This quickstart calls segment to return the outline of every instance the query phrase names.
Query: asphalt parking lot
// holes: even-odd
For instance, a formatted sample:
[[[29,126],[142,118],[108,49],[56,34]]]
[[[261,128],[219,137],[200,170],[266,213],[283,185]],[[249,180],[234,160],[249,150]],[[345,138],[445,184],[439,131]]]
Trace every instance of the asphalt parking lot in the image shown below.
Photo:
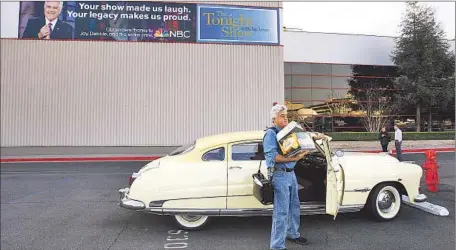
[[[112,162],[108,163],[63,163],[1,164],[1,249],[199,249],[243,249],[247,250],[268,249],[271,223],[271,218],[264,217],[242,218],[216,218],[204,231],[190,232],[178,231],[170,218],[137,213],[120,208],[117,204],[118,195],[117,190],[127,185],[129,175],[140,168],[145,162]],[[394,222],[382,223],[372,222],[359,213],[339,215],[334,222],[330,216],[302,216],[301,233],[312,241],[309,246],[288,245],[289,249],[410,249],[455,250],[455,196],[454,189],[455,153],[438,153],[441,183],[439,193],[428,195],[430,202],[446,207],[451,214],[447,217],[439,217],[404,205],[401,215]],[[407,160],[415,160],[421,165],[424,160],[423,154],[408,154],[403,157]]]

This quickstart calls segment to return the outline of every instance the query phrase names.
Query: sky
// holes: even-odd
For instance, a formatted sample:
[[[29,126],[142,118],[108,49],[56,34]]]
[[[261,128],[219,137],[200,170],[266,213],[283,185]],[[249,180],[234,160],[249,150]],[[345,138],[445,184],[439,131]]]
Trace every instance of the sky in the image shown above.
[[[405,12],[405,2],[283,2],[283,24],[288,28],[299,28],[305,31],[314,32],[337,33],[362,34],[384,36],[399,36],[400,32],[399,25]],[[441,27],[445,31],[447,39],[455,39],[455,2],[420,2],[420,4],[425,4],[434,8],[436,20],[441,23]]]

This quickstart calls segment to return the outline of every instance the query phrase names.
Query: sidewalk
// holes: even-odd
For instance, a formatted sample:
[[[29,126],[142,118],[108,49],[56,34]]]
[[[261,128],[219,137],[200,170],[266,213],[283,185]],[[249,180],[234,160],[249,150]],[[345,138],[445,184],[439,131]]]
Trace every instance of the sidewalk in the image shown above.
[[[415,150],[422,151],[429,149],[449,149],[454,151],[455,145],[455,140],[419,140],[417,141],[403,141],[402,146],[403,151]],[[332,141],[330,143],[331,149],[342,149],[345,151],[370,151],[377,150],[381,151],[381,146],[379,141]],[[394,140],[388,144],[388,150],[395,149]]]
[[[7,147],[1,149],[1,162],[76,162],[99,161],[150,161],[166,155],[177,147]],[[428,140],[426,141],[404,141],[402,147],[403,153],[423,153],[427,150],[434,149],[438,152],[455,152],[455,140],[445,140],[441,141],[435,140]],[[330,143],[331,149],[334,150],[341,149],[345,151],[372,152],[381,152],[381,147],[378,141],[335,141]],[[395,154],[394,144],[392,141],[388,147],[389,152]]]

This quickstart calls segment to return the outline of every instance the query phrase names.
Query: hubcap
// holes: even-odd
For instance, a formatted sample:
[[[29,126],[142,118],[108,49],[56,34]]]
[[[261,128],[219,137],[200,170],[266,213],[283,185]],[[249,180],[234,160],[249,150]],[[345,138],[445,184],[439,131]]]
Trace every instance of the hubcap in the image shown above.
[[[202,217],[203,216],[189,215],[182,215],[182,218],[189,222],[195,222],[201,219]]]
[[[393,209],[394,209],[396,200],[394,195],[391,191],[387,190],[385,190],[378,195],[377,203],[379,208],[383,213],[387,213]]]

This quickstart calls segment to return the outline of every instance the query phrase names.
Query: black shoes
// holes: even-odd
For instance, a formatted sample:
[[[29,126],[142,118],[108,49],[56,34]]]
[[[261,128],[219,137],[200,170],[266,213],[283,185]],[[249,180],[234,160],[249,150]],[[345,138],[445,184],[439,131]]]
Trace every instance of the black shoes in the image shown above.
[[[305,238],[303,237],[293,238],[287,237],[286,239],[291,242],[302,245],[308,245],[309,241]],[[287,250],[287,248],[283,249],[281,250]]]
[[[303,237],[293,238],[295,239],[287,237],[287,240],[292,242],[295,243],[302,245],[307,245],[309,243],[307,239]]]

